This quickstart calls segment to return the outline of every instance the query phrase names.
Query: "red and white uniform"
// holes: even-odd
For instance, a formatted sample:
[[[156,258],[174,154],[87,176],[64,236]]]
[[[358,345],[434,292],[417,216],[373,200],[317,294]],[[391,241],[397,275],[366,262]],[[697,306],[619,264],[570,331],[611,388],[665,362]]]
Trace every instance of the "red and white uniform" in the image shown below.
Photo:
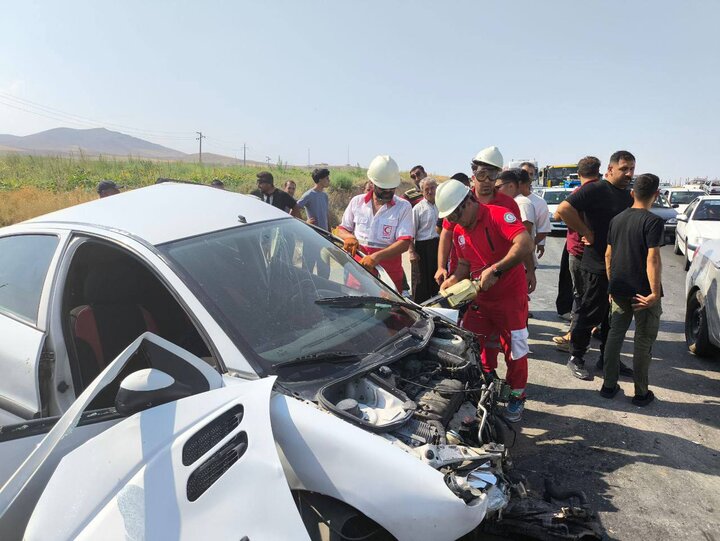
[[[528,309],[528,293],[524,265],[518,264],[506,271],[488,291],[480,292],[463,317],[462,326],[475,334],[483,352],[483,370],[490,371],[497,367],[497,355],[501,344],[505,352],[507,367],[507,381],[513,391],[522,394],[526,386],[528,374],[527,355],[529,351],[527,323]],[[503,207],[479,204],[476,224],[467,229],[457,225],[453,233],[453,242],[458,258],[469,262],[471,278],[478,279],[483,270],[492,266],[506,256],[515,237],[525,231],[523,223],[514,213]]]
[[[411,204],[407,201],[396,196],[388,203],[383,205],[375,214],[373,210],[372,192],[353,197],[345,211],[339,227],[354,235],[358,240],[361,250],[367,254],[372,254],[386,248],[399,240],[412,240],[414,235],[413,217]],[[381,260],[380,265],[388,272],[398,291],[402,291],[403,272],[402,265],[402,255],[393,258]]]

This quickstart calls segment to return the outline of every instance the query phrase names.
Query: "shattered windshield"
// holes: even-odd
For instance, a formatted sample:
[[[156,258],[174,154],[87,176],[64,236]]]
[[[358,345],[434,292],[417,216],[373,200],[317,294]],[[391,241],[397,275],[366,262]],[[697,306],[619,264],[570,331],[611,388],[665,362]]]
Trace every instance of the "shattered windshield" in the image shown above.
[[[280,219],[212,233],[163,245],[159,248],[177,264],[180,275],[242,352],[266,373],[273,373],[276,366],[285,363],[326,358],[325,352],[341,352],[367,353],[416,321],[418,314],[403,306],[404,299],[369,274],[346,253],[313,229],[295,219]],[[385,299],[389,302],[342,302],[347,295]],[[332,298],[336,301],[315,301]]]

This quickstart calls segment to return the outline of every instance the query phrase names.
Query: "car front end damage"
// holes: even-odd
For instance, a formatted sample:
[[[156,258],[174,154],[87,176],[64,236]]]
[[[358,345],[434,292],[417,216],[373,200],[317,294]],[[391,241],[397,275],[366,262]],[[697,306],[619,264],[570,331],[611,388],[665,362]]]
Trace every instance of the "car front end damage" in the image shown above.
[[[513,474],[509,449],[516,438],[513,428],[501,416],[501,404],[507,400],[510,391],[502,380],[491,378],[480,370],[477,344],[470,333],[436,319],[432,337],[413,351],[396,359],[324,384],[318,388],[315,401],[293,398],[286,392],[277,393],[270,402],[273,430],[288,481],[308,530],[326,531],[340,538],[362,538],[430,540],[481,539],[483,534],[522,535],[538,539],[601,539],[600,526],[582,493],[557,491],[548,483],[544,500],[533,495],[522,478]]]

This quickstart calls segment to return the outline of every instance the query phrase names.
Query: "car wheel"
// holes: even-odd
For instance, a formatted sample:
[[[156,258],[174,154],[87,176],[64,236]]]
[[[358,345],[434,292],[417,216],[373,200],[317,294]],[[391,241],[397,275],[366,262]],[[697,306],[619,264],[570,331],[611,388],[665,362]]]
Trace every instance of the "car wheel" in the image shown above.
[[[679,255],[682,253],[680,249],[678,237],[677,233],[675,234],[674,249],[674,254]]]
[[[699,357],[707,357],[717,353],[716,348],[710,343],[709,336],[708,322],[705,308],[701,303],[700,291],[695,291],[688,300],[686,309],[685,328],[685,334],[687,346],[692,353]]]

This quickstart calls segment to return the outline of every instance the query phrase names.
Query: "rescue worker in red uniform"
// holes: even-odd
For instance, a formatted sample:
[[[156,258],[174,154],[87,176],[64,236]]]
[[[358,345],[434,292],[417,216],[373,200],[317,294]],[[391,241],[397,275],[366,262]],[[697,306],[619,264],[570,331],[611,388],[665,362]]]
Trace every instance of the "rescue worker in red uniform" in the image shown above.
[[[511,354],[506,355],[507,370],[506,380],[511,389],[511,395],[505,413],[505,418],[512,422],[520,421],[524,407],[528,369],[527,356],[529,351],[527,323],[528,305],[528,286],[523,264],[533,252],[534,245],[521,220],[505,208],[479,203],[469,189],[456,180],[450,180],[438,186],[436,198],[439,215],[456,224],[453,233],[453,244],[458,256],[457,269],[440,285],[442,290],[466,278],[479,279],[481,291],[465,313],[461,326],[475,333],[481,349],[496,349],[483,356],[483,370],[491,374],[497,367],[498,343],[487,339],[499,334],[503,347]]]
[[[390,276],[398,291],[403,292],[402,253],[408,250],[413,240],[414,230],[411,203],[395,195],[396,188],[400,185],[401,180],[398,165],[390,156],[378,156],[371,162],[366,175],[373,185],[372,191],[356,196],[351,200],[343,215],[337,234],[344,240],[344,249],[354,256],[358,248],[366,254],[359,263],[371,272],[375,271],[376,265],[381,264]]]

